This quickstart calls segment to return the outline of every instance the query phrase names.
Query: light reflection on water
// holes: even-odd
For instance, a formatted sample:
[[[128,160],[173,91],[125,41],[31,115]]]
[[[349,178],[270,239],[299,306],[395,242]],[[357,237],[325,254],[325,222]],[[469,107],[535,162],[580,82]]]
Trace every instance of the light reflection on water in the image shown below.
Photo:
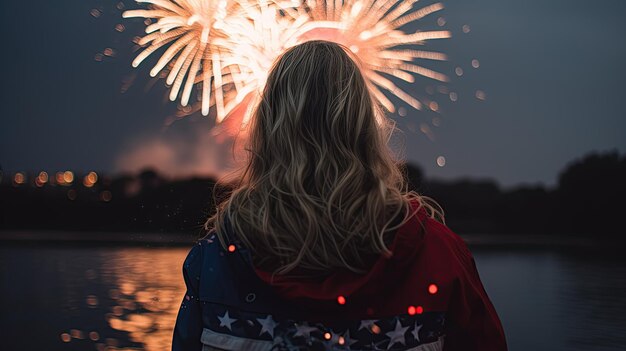
[[[5,349],[104,350],[168,350],[179,304],[184,293],[181,269],[188,248],[123,248],[2,246],[0,253],[0,329]],[[626,260],[615,255],[592,254],[549,250],[515,250],[497,249],[474,249],[476,261],[486,288],[503,322],[511,350],[572,350],[626,350],[626,299]]]
[[[167,350],[170,346],[171,336],[180,302],[180,298],[184,292],[184,285],[181,273],[182,263],[186,249],[158,249],[148,250],[140,248],[119,249],[106,257],[101,266],[102,275],[111,279],[113,288],[108,291],[110,298],[115,302],[110,313],[105,314],[111,329],[127,332],[131,342],[142,343],[145,350]]]
[[[56,350],[169,350],[172,332],[181,299],[184,293],[184,283],[182,277],[182,263],[188,250],[184,248],[105,248],[79,247],[66,248],[54,247],[16,247],[0,247],[1,279],[0,325],[4,331],[9,331],[5,340],[14,347],[9,349],[33,349],[52,348]],[[37,334],[37,338],[31,338],[33,331]]]

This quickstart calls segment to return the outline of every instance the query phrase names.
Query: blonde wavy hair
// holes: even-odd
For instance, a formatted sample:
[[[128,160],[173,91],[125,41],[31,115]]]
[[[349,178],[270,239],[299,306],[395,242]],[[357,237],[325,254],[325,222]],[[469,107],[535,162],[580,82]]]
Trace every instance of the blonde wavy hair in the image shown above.
[[[417,200],[433,218],[443,221],[443,213],[437,203],[408,190],[404,170],[387,144],[396,126],[383,113],[372,97],[358,64],[343,46],[325,41],[310,41],[291,48],[275,62],[250,123],[246,148],[247,160],[231,193],[217,207],[217,212],[206,222],[206,230],[214,230],[225,248],[233,237],[251,250],[254,264],[258,268],[280,274],[300,272],[319,273],[340,269],[363,273],[377,256],[393,254],[388,248],[393,232],[417,212],[409,203]],[[231,223],[233,233],[226,235],[225,218]]]

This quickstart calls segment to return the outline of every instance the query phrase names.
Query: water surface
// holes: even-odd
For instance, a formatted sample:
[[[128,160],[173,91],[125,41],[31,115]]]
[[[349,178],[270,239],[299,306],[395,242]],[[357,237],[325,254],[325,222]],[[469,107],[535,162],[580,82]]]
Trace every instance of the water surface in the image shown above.
[[[179,304],[184,292],[181,267],[188,248],[58,246],[4,245],[0,250],[0,326],[3,350],[168,350]],[[483,282],[502,320],[511,350],[557,351],[596,350],[626,350],[626,260],[614,254],[604,254],[600,251],[543,249],[512,250],[508,248],[486,248],[474,247],[473,251]]]

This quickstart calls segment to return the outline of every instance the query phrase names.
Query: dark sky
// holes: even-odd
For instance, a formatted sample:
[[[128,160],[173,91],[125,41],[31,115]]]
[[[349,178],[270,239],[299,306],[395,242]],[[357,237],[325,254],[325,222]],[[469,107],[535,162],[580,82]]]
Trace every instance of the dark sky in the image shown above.
[[[423,22],[423,29],[437,29],[436,19],[441,15],[447,21],[443,28],[453,31],[454,39],[436,42],[430,48],[447,52],[452,60],[448,63],[428,66],[443,71],[454,78],[446,88],[459,94],[457,103],[437,91],[438,84],[420,78],[409,90],[418,96],[438,101],[441,114],[408,110],[406,117],[394,116],[402,130],[407,159],[423,166],[427,175],[445,178],[472,177],[490,177],[507,186],[529,183],[554,184],[561,169],[570,161],[592,151],[626,150],[626,2],[615,0],[577,1],[569,0],[480,0],[474,1],[453,0],[445,2],[447,10]],[[154,162],[166,162],[165,168],[175,168],[186,162],[196,164],[195,171],[202,171],[216,154],[203,150],[211,147],[208,119],[197,116],[179,121],[164,130],[164,120],[175,112],[177,105],[166,101],[164,83],[159,81],[151,87],[148,76],[149,66],[134,69],[129,65],[133,57],[131,38],[142,33],[142,23],[122,19],[114,1],[37,1],[0,1],[2,37],[2,92],[0,136],[0,163],[5,170],[95,170],[114,172],[130,168],[129,163],[151,163],[150,151],[188,160],[174,163],[157,158]],[[113,48],[117,56],[98,62],[93,57],[108,47]],[[434,142],[418,130],[425,124],[434,132]],[[135,75],[135,81],[125,93],[120,92],[124,81]],[[475,99],[476,90],[485,91],[486,101]],[[438,155],[447,158],[444,168],[436,165]],[[95,19],[89,12],[94,8],[102,10],[102,15]],[[479,59],[480,69],[471,68],[471,59]],[[460,78],[453,73],[456,66],[465,70]],[[114,28],[119,22],[127,29],[120,34]],[[472,30],[465,35],[461,29],[467,23]],[[135,7],[134,2],[124,1],[125,7]],[[439,116],[439,127],[431,122]]]

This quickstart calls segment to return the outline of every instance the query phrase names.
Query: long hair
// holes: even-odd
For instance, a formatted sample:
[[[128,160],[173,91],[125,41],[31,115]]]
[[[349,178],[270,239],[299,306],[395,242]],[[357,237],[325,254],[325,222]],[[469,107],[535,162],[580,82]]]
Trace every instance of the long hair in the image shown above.
[[[322,273],[342,268],[361,273],[372,263],[372,257],[393,254],[388,250],[389,235],[415,214],[409,202],[417,201],[426,208],[431,216],[443,220],[442,210],[414,192],[408,192],[404,172],[387,143],[395,127],[374,101],[357,63],[341,45],[324,41],[309,41],[289,49],[274,65],[268,77],[265,88],[248,127],[247,160],[239,178],[239,183],[228,197],[217,206],[217,211],[206,223],[207,229],[214,229],[223,246],[228,245],[224,225],[227,217],[237,239],[251,250],[255,266],[281,275],[292,271]]]

